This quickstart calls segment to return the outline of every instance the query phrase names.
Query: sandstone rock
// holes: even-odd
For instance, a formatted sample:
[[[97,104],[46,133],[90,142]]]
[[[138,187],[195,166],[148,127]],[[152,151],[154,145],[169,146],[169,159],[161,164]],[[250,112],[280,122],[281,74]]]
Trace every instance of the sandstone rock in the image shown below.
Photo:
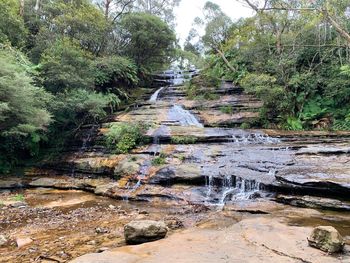
[[[4,235],[0,235],[0,247],[6,244],[8,241]]]
[[[20,248],[24,246],[28,245],[34,241],[32,239],[28,237],[23,237],[25,238],[17,238],[16,241],[17,247]]]
[[[320,226],[316,228],[312,231],[311,235],[308,239],[309,245],[313,247],[317,248],[328,253],[335,253],[340,252],[343,250],[344,246],[344,241],[340,234],[339,233],[334,227],[330,226]]]
[[[278,195],[276,198],[277,201],[283,203],[288,204],[299,207],[303,207],[321,209],[335,210],[346,211],[350,211],[350,202],[342,201],[334,199],[318,197],[308,196],[294,196],[282,195]]]
[[[143,220],[141,221],[132,221],[126,225],[124,227],[124,233],[125,239],[128,244],[137,244],[154,241],[157,240],[164,238],[166,235],[168,230],[165,223],[160,221]]]

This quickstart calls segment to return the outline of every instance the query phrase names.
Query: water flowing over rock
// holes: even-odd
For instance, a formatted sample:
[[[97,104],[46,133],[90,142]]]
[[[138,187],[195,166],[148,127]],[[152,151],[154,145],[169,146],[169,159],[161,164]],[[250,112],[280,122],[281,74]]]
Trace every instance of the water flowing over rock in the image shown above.
[[[164,87],[159,88],[154,94],[153,94],[149,100],[149,102],[156,102],[160,93],[166,88]]]
[[[169,117],[169,121],[178,123],[182,126],[193,126],[201,128],[205,127],[196,119],[196,117],[187,110],[186,110],[182,107],[178,105],[174,105],[169,111],[168,115]]]
[[[319,226],[314,229],[308,239],[309,245],[317,248],[328,253],[335,253],[340,252],[343,250],[344,246],[344,241],[340,234],[339,233],[334,227],[328,226]]]
[[[64,262],[87,253],[109,250],[101,254],[89,254],[72,262],[133,262],[137,260],[142,262],[192,262],[241,262],[243,257],[248,262],[316,262],[346,262],[349,258],[348,247],[341,256],[330,257],[321,251],[308,246],[307,238],[313,227],[320,225],[334,225],[344,237],[345,243],[350,244],[349,191],[350,187],[349,132],[257,130],[237,128],[242,124],[254,123],[262,103],[231,83],[225,81],[221,87],[208,90],[221,99],[206,101],[189,100],[183,87],[168,86],[153,93],[152,101],[148,101],[153,90],[144,95],[144,101],[139,101],[125,111],[118,112],[96,128],[83,127],[76,140],[55,160],[48,160],[40,164],[40,169],[28,169],[23,176],[0,178],[0,189],[7,189],[0,196],[5,198],[0,214],[4,219],[0,226],[10,226],[0,233],[8,236],[18,227],[31,231],[39,223],[41,230],[30,232],[34,249],[38,243],[46,250],[27,253],[25,246],[14,251],[9,245],[2,249],[9,252],[1,255],[9,262],[14,259],[24,261],[49,255]],[[125,154],[115,154],[104,146],[104,135],[114,122],[146,123],[149,128],[145,135],[147,143]],[[15,202],[9,197],[16,191],[23,192],[27,205],[23,207],[11,207],[5,202]],[[116,247],[125,244],[122,228],[132,220],[125,233],[131,238],[129,243],[140,243],[158,239],[168,234],[168,238],[138,246]],[[223,113],[222,106],[230,107],[230,113]],[[144,220],[153,220],[146,224]]]
[[[125,239],[128,244],[139,244],[147,242],[149,242],[161,239],[165,237],[168,231],[165,223],[164,222],[160,222],[148,220],[145,220],[141,221],[133,221],[124,226],[124,233]]]

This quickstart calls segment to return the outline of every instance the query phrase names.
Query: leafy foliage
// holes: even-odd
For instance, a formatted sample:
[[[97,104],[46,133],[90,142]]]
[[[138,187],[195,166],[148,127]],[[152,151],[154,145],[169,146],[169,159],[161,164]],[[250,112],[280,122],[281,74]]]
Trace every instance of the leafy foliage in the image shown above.
[[[157,155],[152,161],[152,165],[155,166],[161,166],[166,164],[166,156],[167,158],[166,154],[162,153],[160,153],[158,157]]]
[[[27,33],[27,31],[25,27],[24,22],[18,14],[19,6],[19,1],[13,0],[2,0],[0,3],[0,43],[4,43],[8,41],[14,46],[18,47],[22,47],[24,45],[24,41]]]
[[[174,52],[175,35],[168,25],[159,18],[146,13],[134,13],[127,15],[122,19],[120,24],[122,31],[121,31],[124,41],[128,43],[122,53],[133,59],[138,67],[142,67],[149,71],[153,71],[161,69],[165,64],[169,63],[171,57]]]
[[[131,150],[140,145],[144,144],[148,140],[144,135],[147,128],[145,125],[128,123],[116,123],[118,124],[113,124],[105,135],[105,140],[108,147],[113,151],[117,153],[127,153]]]
[[[127,86],[136,86],[139,80],[137,74],[137,68],[135,64],[130,60],[124,57],[115,56],[106,57],[98,58],[95,62],[95,84],[99,87],[105,91],[108,90],[113,90],[114,88],[126,85]]]
[[[41,73],[45,87],[52,92],[56,93],[59,92],[63,92],[68,89],[76,89],[80,88],[92,90],[94,82],[92,62],[86,52],[85,52],[76,44],[67,39],[59,40],[51,47],[45,51],[41,60]]]

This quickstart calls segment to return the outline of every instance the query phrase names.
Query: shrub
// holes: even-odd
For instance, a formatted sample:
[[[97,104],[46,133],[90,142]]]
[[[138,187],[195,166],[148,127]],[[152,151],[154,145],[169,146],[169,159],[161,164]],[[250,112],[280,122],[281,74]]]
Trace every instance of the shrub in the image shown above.
[[[112,125],[109,130],[105,135],[106,144],[108,148],[117,153],[127,153],[131,150],[147,142],[147,138],[144,136],[145,130],[146,132],[147,127],[146,125],[126,123],[118,123]]]
[[[220,107],[220,111],[223,113],[228,114],[233,114],[233,107],[228,105]]]
[[[130,60],[124,57],[116,56],[111,56],[109,57],[98,58],[95,62],[95,84],[102,89],[107,89],[112,90],[120,86],[133,86],[137,85],[139,80],[137,76],[137,68],[135,64]]]
[[[160,166],[166,164],[166,155],[164,153],[160,153],[160,155],[156,157],[152,160],[152,165],[155,166]]]

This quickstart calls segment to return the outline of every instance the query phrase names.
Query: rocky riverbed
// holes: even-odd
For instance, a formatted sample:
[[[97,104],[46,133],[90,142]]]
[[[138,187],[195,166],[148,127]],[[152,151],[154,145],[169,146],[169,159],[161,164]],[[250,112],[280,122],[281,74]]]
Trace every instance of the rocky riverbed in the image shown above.
[[[0,234],[5,239],[0,248],[0,262],[66,262],[88,253],[107,252],[84,256],[73,262],[161,262],[165,255],[169,262],[239,262],[243,258],[248,262],[350,262],[349,247],[345,247],[345,253],[331,256],[308,246],[307,239],[313,227],[320,225],[333,225],[344,237],[348,246],[350,235],[350,133],[308,132],[289,132],[273,130],[244,130],[236,127],[255,118],[262,103],[226,82],[216,92],[221,96],[219,100],[205,101],[192,101],[187,99],[183,87],[169,87],[159,90],[150,102],[142,101],[128,111],[117,114],[99,127],[88,127],[71,147],[54,160],[47,160],[33,169],[27,169],[20,175],[0,178]],[[151,143],[133,150],[130,154],[114,154],[104,147],[102,139],[110,124],[116,122],[146,122],[151,125],[147,133]],[[123,234],[123,225],[138,219],[164,220],[170,230],[166,239],[134,247],[126,246]],[[233,109],[232,113],[222,113],[221,105],[229,105]],[[161,156],[164,160],[159,165],[153,161]]]

